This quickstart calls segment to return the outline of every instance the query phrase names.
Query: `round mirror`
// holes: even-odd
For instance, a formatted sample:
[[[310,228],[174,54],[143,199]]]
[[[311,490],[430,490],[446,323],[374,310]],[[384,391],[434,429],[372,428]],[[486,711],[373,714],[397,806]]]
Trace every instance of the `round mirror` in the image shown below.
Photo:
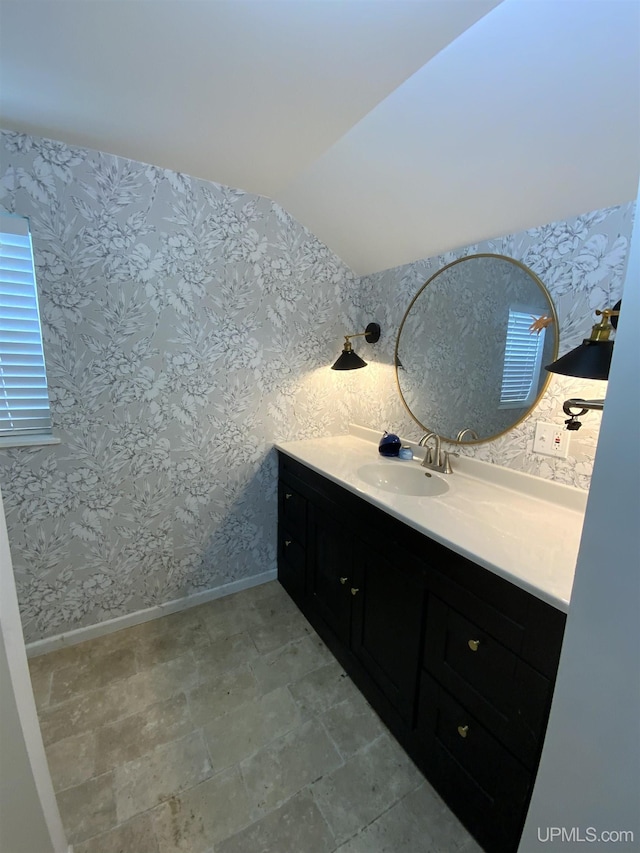
[[[413,299],[401,323],[395,350],[396,377],[401,398],[411,417],[426,431],[433,431],[450,441],[481,442],[495,438],[515,426],[534,408],[551,378],[544,366],[557,358],[558,344],[557,316],[549,293],[536,275],[520,262],[502,255],[479,254],[457,260],[441,269],[426,282]]]

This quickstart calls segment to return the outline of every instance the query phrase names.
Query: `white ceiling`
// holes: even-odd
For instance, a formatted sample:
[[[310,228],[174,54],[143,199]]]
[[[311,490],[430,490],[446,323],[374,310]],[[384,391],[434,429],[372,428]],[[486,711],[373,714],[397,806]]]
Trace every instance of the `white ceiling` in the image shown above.
[[[383,269],[462,245],[634,198],[638,184],[640,140],[640,0],[382,0],[0,0],[0,118],[3,126],[119,154],[275,198],[359,273]]]

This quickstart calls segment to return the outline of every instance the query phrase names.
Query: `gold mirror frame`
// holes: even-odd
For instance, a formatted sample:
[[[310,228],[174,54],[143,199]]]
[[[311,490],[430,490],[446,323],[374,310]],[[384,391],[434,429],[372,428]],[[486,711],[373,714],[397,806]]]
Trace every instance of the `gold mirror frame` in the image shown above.
[[[481,258],[493,258],[506,261],[514,265],[526,273],[538,287],[547,301],[552,321],[554,338],[553,345],[553,357],[544,363],[549,363],[557,358],[559,343],[559,337],[558,318],[553,300],[548,290],[538,276],[522,262],[508,256],[492,253],[480,253],[458,259],[444,266],[428,279],[420,288],[411,301],[404,315],[397,334],[394,355],[394,360],[397,389],[403,405],[411,418],[426,432],[435,431],[427,425],[412,410],[406,400],[402,390],[398,373],[400,363],[399,358],[399,351],[402,332],[414,306],[426,289],[433,281],[444,273],[457,265]],[[551,380],[551,374],[547,373],[546,379],[539,388],[537,395],[526,411],[501,431],[486,436],[482,436],[476,440],[458,442],[455,438],[441,435],[442,439],[453,444],[477,445],[494,440],[511,431],[530,415],[537,405],[544,394]],[[468,424],[470,428],[474,428],[472,424]],[[543,364],[540,369],[545,369]]]

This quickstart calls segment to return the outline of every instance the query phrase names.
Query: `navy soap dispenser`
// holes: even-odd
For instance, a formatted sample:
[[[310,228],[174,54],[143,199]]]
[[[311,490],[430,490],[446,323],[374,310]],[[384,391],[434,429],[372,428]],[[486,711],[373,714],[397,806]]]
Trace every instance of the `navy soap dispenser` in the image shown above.
[[[391,457],[398,457],[401,447],[401,440],[397,435],[388,433],[385,431],[379,443],[379,453],[384,456]]]

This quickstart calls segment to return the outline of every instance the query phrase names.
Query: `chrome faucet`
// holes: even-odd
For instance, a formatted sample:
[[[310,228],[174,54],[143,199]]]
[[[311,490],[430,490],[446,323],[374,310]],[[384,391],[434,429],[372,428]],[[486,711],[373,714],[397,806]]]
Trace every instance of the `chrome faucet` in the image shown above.
[[[421,464],[424,467],[446,474],[452,473],[449,452],[445,451],[443,452],[441,448],[441,439],[439,435],[433,431],[424,435],[419,442],[419,446],[426,447],[425,457]],[[433,449],[427,446],[431,438],[435,438],[435,446]]]

